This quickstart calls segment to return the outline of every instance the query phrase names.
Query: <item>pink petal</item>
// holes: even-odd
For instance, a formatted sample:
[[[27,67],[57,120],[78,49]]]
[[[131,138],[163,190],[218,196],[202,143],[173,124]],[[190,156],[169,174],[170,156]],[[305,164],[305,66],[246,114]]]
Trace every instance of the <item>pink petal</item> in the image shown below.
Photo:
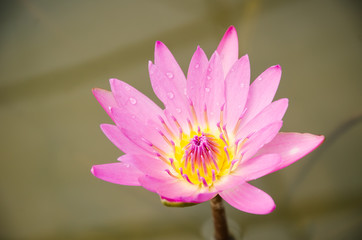
[[[217,192],[215,191],[210,191],[210,192],[207,190],[204,191],[195,193],[195,194],[186,197],[182,197],[178,199],[175,199],[179,201],[180,201],[196,203],[201,203],[209,200],[216,196]]]
[[[244,161],[242,161],[240,165],[235,168],[230,174],[223,177],[218,181],[214,183],[215,188],[219,191],[223,191],[238,186],[243,183],[249,181],[256,179],[270,173],[274,171],[276,167],[278,167],[281,161],[281,157],[277,154],[267,154]]]
[[[132,165],[135,165],[134,166],[145,174],[154,177],[162,178],[165,176],[166,170],[165,172],[166,169],[172,171],[172,170],[171,166],[160,159],[143,155],[135,155],[132,160]]]
[[[234,171],[229,174],[224,176],[220,179],[214,183],[214,186],[217,191],[224,191],[228,189],[235,188],[233,187],[238,186],[241,184],[245,183],[246,181],[244,176],[240,174],[235,173],[235,171]]]
[[[209,120],[215,124],[219,121],[220,117],[220,110],[222,106],[225,102],[225,97],[224,88],[225,84],[224,80],[223,71],[220,59],[218,53],[215,51],[210,60],[206,75],[205,84],[205,88],[199,90],[204,91],[205,97],[205,103],[207,107],[207,111]]]
[[[237,139],[241,138],[242,139],[246,137],[250,134],[258,131],[264,127],[274,122],[282,120],[283,117],[287,109],[288,105],[288,99],[280,99],[270,104],[266,107],[243,127],[238,131],[237,135]]]
[[[102,131],[113,144],[118,148],[125,153],[139,153],[144,149],[142,149],[127,138],[118,127],[110,124],[101,124],[100,126]]]
[[[238,167],[235,173],[244,177],[245,181],[249,181],[254,180],[270,173],[275,171],[275,170],[279,165],[281,161],[281,158],[279,154],[265,154],[242,162]]]
[[[198,47],[194,54],[191,60],[188,71],[187,82],[187,94],[193,102],[196,112],[199,113],[198,118],[202,119],[204,107],[204,100],[205,92],[199,90],[205,88],[205,84],[204,80],[206,80],[205,76],[208,65],[208,61],[207,57],[204,52],[200,47]]]
[[[139,177],[143,176],[143,173],[133,166],[127,163],[119,162],[117,163],[113,163],[98,165],[94,165],[91,170],[92,174],[98,178],[99,178],[106,181],[117,184],[133,186],[140,186],[139,180],[138,182]],[[123,158],[128,158],[131,156],[125,155],[124,154]]]
[[[222,63],[224,72],[224,76],[226,76],[233,64],[237,61],[238,57],[238,50],[239,52],[238,45],[238,39],[236,30],[234,26],[230,26],[226,32],[225,33],[222,39],[217,48],[217,52],[219,53]]]
[[[222,198],[232,206],[242,211],[254,214],[267,214],[272,212],[275,208],[275,204],[272,198],[267,194],[261,190],[247,183],[243,183],[243,184],[219,193]]]
[[[159,194],[160,195],[169,199],[178,199],[182,196],[187,196],[195,194],[198,190],[195,186],[190,184],[185,181],[169,176],[167,172],[163,170],[162,175],[160,175],[156,178],[152,176],[147,175],[139,179],[142,186],[148,190]]]
[[[266,144],[263,148],[259,150],[257,154],[260,155],[260,154],[275,153],[280,154],[282,161],[276,170],[283,168],[293,163],[306,155],[312,151],[320,145],[324,140],[324,136],[320,136],[307,133],[279,133],[270,143]]]
[[[156,152],[154,148],[152,148],[153,144],[148,139],[144,138],[144,134],[141,134],[143,133],[133,131],[124,127],[119,126],[119,128],[121,131],[121,132],[129,141],[140,149],[139,152],[135,152],[135,154],[144,154],[149,155],[153,157],[156,156]]]
[[[216,196],[217,193],[215,192],[206,192],[200,193],[198,192],[190,196],[181,196],[175,199],[172,199],[161,196],[161,197],[169,202],[184,203],[201,203],[209,200]]]
[[[171,177],[165,172],[165,176],[162,178],[156,178],[149,176],[145,176],[140,178],[140,182],[143,187],[150,191],[154,192],[167,199],[171,199],[177,202],[192,202],[197,203],[209,200],[217,193],[213,192],[204,191],[200,190],[198,186],[190,184],[183,180],[178,179]]]
[[[161,128],[160,124],[157,122],[150,121],[144,122],[148,119],[143,119],[136,115],[130,115],[129,113],[116,108],[115,109],[111,108],[111,113],[117,125],[121,130],[127,137],[133,136],[136,137],[133,141],[135,143],[139,146],[147,146],[151,147],[155,146],[159,148],[165,152],[168,152],[172,150],[170,145],[168,145],[157,129]]]
[[[186,89],[186,84],[180,89],[174,80],[166,76],[157,65],[155,65],[150,62],[149,65],[149,72],[152,86],[154,91],[157,96],[164,104],[167,110],[183,125],[187,125],[187,119],[190,115],[189,111],[187,98],[185,93]]]
[[[281,75],[281,68],[278,64],[277,66],[273,66],[264,71],[251,85],[249,89],[248,97],[246,105],[247,110],[243,118],[244,118],[243,125],[247,122],[260,112],[263,109],[272,102],[278,87],[280,81]]]
[[[249,87],[250,81],[250,65],[248,55],[245,55],[236,62],[235,63],[232,68],[229,72],[226,78],[225,83],[226,110],[226,115],[227,125],[230,130],[233,130],[234,127],[244,109],[248,94]]]
[[[265,127],[252,135],[241,149],[243,153],[242,161],[246,161],[252,157],[256,152],[266,144],[270,142],[277,134],[282,126],[282,121],[278,121],[276,122],[271,124]]]
[[[180,89],[183,92],[186,87],[186,80],[184,74],[181,69],[177,62],[168,48],[162,42],[158,41],[155,44],[155,56],[154,58],[155,64],[160,70],[169,80],[170,81],[172,81],[176,89]]]
[[[117,107],[117,104],[111,92],[106,90],[97,88],[93,88],[92,91],[93,94],[97,100],[110,117],[112,118],[111,114],[110,113],[110,108],[113,107]]]
[[[136,117],[146,123],[150,120],[157,122],[159,122],[158,117],[163,115],[161,108],[156,105],[153,101],[143,94],[136,89],[126,83],[116,79],[110,79],[110,83],[113,94],[118,104],[122,109],[122,111],[126,113],[131,117]]]
[[[159,117],[163,115],[163,111],[154,103],[148,98],[137,90],[125,83],[116,79],[111,79],[110,82],[113,94],[118,104],[122,108],[112,108],[110,109],[113,120],[122,131],[123,133],[127,132],[126,136],[130,138],[136,145],[141,146],[150,145],[151,143],[156,145],[166,151],[170,147],[159,133],[157,129],[162,129],[162,125]],[[147,139],[149,141],[143,141],[143,139]],[[134,137],[138,135],[138,139]]]

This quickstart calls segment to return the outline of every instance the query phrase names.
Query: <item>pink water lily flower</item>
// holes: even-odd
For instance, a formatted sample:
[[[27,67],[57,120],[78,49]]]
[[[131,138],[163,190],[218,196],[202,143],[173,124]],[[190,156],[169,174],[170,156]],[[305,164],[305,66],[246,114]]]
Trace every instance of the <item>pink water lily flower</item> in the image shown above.
[[[154,92],[164,105],[165,109],[161,108],[144,95],[128,84],[116,79],[110,79],[111,92],[100,89],[93,89],[93,94],[116,125],[102,124],[101,128],[105,135],[125,154],[119,158],[119,162],[93,166],[91,172],[97,177],[106,181],[123,185],[141,186],[150,191],[157,193],[166,205],[182,206],[207,201],[219,194],[228,203],[239,210],[255,214],[267,214],[274,210],[275,206],[273,199],[266,193],[251,185],[249,181],[256,179],[290,165],[316,148],[323,141],[325,137],[304,133],[283,133],[279,131],[282,126],[282,118],[288,106],[288,99],[282,99],[272,102],[281,77],[281,66],[272,66],[266,70],[250,85],[250,68],[248,55],[238,58],[238,42],[236,30],[232,25],[226,32],[219,45],[209,60],[202,49],[198,46],[191,60],[186,78],[170,51],[162,42],[156,42],[154,63],[149,62],[149,74]]]

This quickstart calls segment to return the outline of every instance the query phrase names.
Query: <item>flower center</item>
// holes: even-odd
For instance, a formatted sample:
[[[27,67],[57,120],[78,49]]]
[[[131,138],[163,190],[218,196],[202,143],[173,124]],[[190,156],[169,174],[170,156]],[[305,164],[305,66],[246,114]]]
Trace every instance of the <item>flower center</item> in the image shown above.
[[[195,135],[190,141],[184,148],[184,154],[181,162],[184,167],[183,170],[183,175],[187,174],[188,177],[191,182],[199,182],[205,185],[208,185],[212,182],[216,180],[217,175],[220,171],[219,164],[222,164],[224,159],[221,153],[220,155],[220,143],[210,134],[201,133],[201,136]]]
[[[215,138],[212,134],[200,132],[193,132],[184,140],[175,146],[175,154],[170,160],[171,165],[173,168],[174,172],[168,172],[175,177],[184,179],[185,180],[192,184],[207,187],[211,187],[216,180],[230,172],[231,161],[230,160],[231,151],[228,147],[227,142],[219,138]]]
[[[234,139],[236,133],[238,129],[243,112],[241,115],[231,136],[227,132],[226,125],[223,125],[223,105],[220,110],[220,122],[217,122],[216,127],[210,127],[206,106],[204,110],[204,125],[200,127],[192,102],[190,104],[193,120],[188,120],[188,129],[183,128],[179,123],[175,117],[171,116],[172,120],[178,128],[178,134],[174,133],[162,117],[159,117],[164,130],[170,136],[166,136],[160,129],[159,133],[169,145],[173,148],[173,152],[164,152],[154,145],[146,141],[147,144],[152,147],[157,157],[171,166],[171,168],[164,170],[172,177],[185,180],[191,184],[201,187],[213,187],[214,182],[226,175],[229,175],[238,165],[242,158],[241,148],[248,138],[242,139]]]

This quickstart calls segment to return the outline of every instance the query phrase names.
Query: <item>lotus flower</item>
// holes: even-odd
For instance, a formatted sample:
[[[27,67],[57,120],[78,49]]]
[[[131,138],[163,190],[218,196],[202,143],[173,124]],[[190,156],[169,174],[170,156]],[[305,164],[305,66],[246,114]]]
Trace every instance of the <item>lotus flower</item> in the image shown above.
[[[154,63],[149,62],[149,73],[153,89],[166,108],[161,108],[144,95],[128,84],[116,79],[110,79],[111,92],[100,89],[93,89],[93,94],[116,125],[102,124],[101,128],[105,135],[125,154],[119,158],[119,162],[92,166],[91,172],[100,179],[117,184],[139,186],[158,194],[164,204],[172,206],[182,206],[196,204],[209,200],[218,194],[228,203],[239,210],[255,214],[267,214],[275,209],[275,203],[268,194],[250,184],[249,181],[256,179],[290,165],[316,148],[323,141],[325,137],[304,133],[278,133],[282,126],[282,119],[288,106],[288,99],[282,99],[272,102],[281,77],[281,68],[278,64],[266,70],[250,85],[250,68],[248,55],[238,58],[238,42],[236,30],[232,25],[226,32],[216,50],[209,60],[202,49],[198,46],[191,60],[186,78],[170,51],[162,42],[156,41]]]

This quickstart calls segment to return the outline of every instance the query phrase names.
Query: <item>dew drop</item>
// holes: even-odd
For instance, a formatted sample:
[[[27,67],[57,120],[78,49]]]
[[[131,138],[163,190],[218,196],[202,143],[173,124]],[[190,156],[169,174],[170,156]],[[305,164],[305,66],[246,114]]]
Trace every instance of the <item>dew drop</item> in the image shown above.
[[[195,64],[194,68],[195,66],[195,69],[197,69],[201,66],[199,64]]]
[[[169,99],[173,99],[174,98],[174,94],[172,92],[168,92],[167,95]]]
[[[245,87],[245,85],[246,84],[242,83],[240,85],[241,88]]]
[[[208,69],[208,72],[211,72],[212,70],[212,68],[210,66]]]
[[[129,91],[130,89],[130,88],[127,84],[125,87],[125,90]]]
[[[177,113],[181,113],[183,111],[179,108],[176,108]]]
[[[184,88],[184,95],[187,95],[187,88]]]
[[[169,79],[171,79],[175,76],[170,72],[167,72],[166,74]]]
[[[207,76],[207,79],[210,80],[211,80],[211,76]]]
[[[258,81],[262,80],[262,77],[258,77],[257,80],[260,80]]]
[[[210,88],[205,88],[206,93],[207,92],[210,92]]]
[[[137,100],[136,99],[131,97],[132,98],[129,98],[131,104],[135,105],[137,102]]]

